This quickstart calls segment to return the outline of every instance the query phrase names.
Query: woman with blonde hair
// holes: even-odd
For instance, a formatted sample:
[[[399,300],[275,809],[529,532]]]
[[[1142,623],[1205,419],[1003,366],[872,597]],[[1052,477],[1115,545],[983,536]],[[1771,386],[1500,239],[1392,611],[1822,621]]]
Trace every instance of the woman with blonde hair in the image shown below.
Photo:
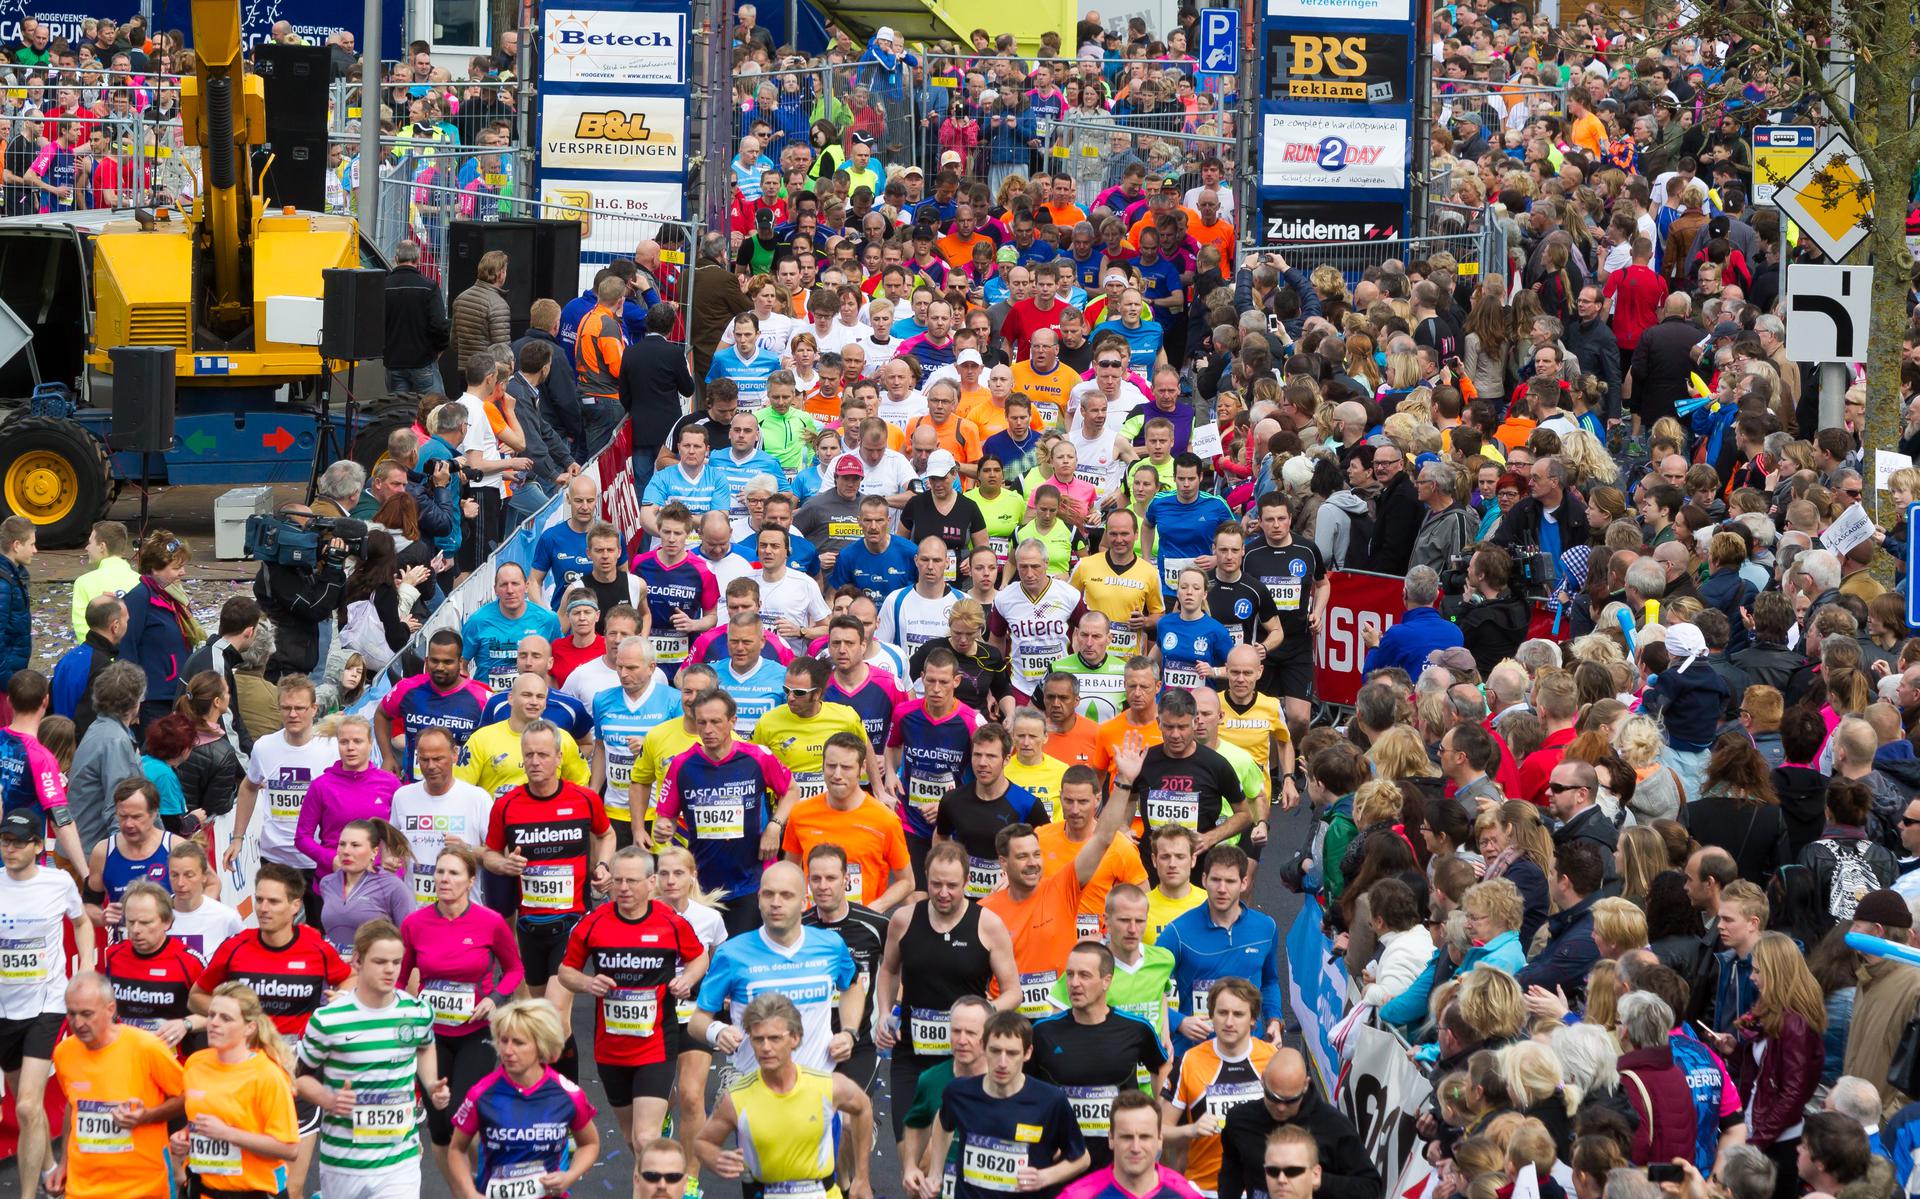
[[[1796,1160],[1801,1116],[1819,1083],[1824,1061],[1825,998],[1798,945],[1783,932],[1763,932],[1752,954],[1752,978],[1758,995],[1750,1009],[1735,1021],[1733,1033],[1714,1037],[1722,1053],[1730,1059],[1747,1112],[1748,1140],[1786,1170]]]
[[[1406,350],[1388,350],[1383,381],[1376,390],[1375,400],[1390,413],[1401,399],[1410,394],[1419,384],[1421,376],[1418,356],[1414,352]]]
[[[1347,335],[1345,369],[1348,376],[1376,391],[1381,387],[1383,379],[1381,371],[1374,358],[1375,346],[1373,338],[1368,333],[1354,332]],[[1330,414],[1331,405],[1322,405],[1322,411]]]
[[[1668,868],[1666,843],[1661,834],[1649,826],[1635,825],[1621,831],[1616,850],[1616,859],[1623,897],[1633,903],[1644,906],[1650,892],[1653,879]]]
[[[1687,799],[1684,785],[1676,772],[1659,761],[1665,741],[1657,723],[1650,716],[1635,714],[1623,721],[1614,735],[1614,748],[1621,758],[1634,772],[1636,781],[1628,807],[1638,821],[1645,824],[1658,819],[1675,817]]]
[[[1509,1046],[1501,1051],[1501,1065],[1512,1103],[1525,1116],[1540,1123],[1552,1137],[1556,1153],[1564,1152],[1571,1144],[1571,1121],[1579,1103],[1578,1091],[1565,1087],[1561,1065],[1551,1048],[1528,1039]]]
[[[257,994],[242,982],[228,981],[215,988],[209,1003],[206,1028],[208,1047],[191,1055],[183,1066],[186,1126],[171,1136],[170,1150],[193,1177],[195,1193],[205,1195],[239,1192],[251,1194],[285,1194],[288,1184],[288,1163],[296,1161],[300,1140],[290,1075],[295,1055],[263,1010]]]
[[[484,1195],[511,1193],[504,1186],[530,1168],[537,1169],[536,1177],[553,1180],[541,1193],[563,1196],[592,1166],[600,1152],[600,1135],[593,1121],[597,1110],[576,1087],[553,1070],[568,1038],[560,1014],[549,1000],[540,998],[511,1002],[495,1011],[489,1022],[501,1066],[468,1094],[454,1119],[455,1129],[448,1151],[449,1175],[476,1181],[475,1190]]]
[[[1594,944],[1603,959],[1617,959],[1627,951],[1646,947],[1648,943],[1646,914],[1642,908],[1625,898],[1614,896],[1600,899],[1592,905]]]
[[[1617,961],[1604,957],[1594,964],[1588,978],[1586,1003],[1581,1020],[1611,1032],[1616,1021],[1618,1000],[1625,990],[1618,975]]]
[[[1461,910],[1473,945],[1459,960],[1459,970],[1462,976],[1482,965],[1517,973],[1526,965],[1526,950],[1520,943],[1519,930],[1525,917],[1525,907],[1518,889],[1509,879],[1501,878],[1482,882],[1468,888],[1462,899]]]
[[[1499,970],[1476,970],[1462,978],[1456,997],[1463,1018],[1482,1035],[1485,1043],[1498,1044],[1519,1037],[1527,1017],[1523,994],[1519,984],[1512,974]]]
[[[1549,909],[1548,878],[1553,866],[1552,842],[1536,806],[1526,801],[1510,800],[1481,815],[1474,821],[1478,849],[1486,861],[1482,881],[1506,878],[1518,888],[1524,902],[1525,915],[1519,930],[1521,946],[1529,946],[1537,929],[1546,921]]]
[[[1561,434],[1560,460],[1568,466],[1574,485],[1611,484],[1618,478],[1617,466],[1603,443],[1585,430],[1576,429]]]

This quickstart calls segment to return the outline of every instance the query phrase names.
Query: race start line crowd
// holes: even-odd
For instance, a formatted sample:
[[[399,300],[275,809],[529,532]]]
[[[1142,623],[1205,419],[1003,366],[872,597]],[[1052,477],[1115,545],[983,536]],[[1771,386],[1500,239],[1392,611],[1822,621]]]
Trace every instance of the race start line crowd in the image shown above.
[[[603,1152],[582,1078],[598,1078],[646,1199],[739,1185],[749,1198],[868,1199],[876,1143],[916,1199],[1034,1193],[1080,1199],[1383,1199],[1401,1164],[1378,1160],[1289,1033],[1276,920],[1248,902],[1257,868],[1310,897],[1346,973],[1353,1018],[1404,1037],[1434,1096],[1417,1118],[1426,1198],[1892,1199],[1912,1169],[1920,1088],[1920,966],[1847,947],[1848,930],[1908,944],[1920,885],[1920,645],[1872,568],[1910,535],[1866,516],[1858,391],[1832,427],[1784,344],[1776,280],[1794,239],[1750,195],[1742,127],[1774,106],[1778,72],[1749,46],[1645,45],[1592,11],[1556,31],[1510,4],[1476,0],[1433,16],[1464,119],[1446,148],[1512,227],[1513,271],[1433,255],[1348,276],[1277,255],[1241,256],[1219,168],[1190,188],[1131,162],[1097,186],[1034,155],[990,189],[953,169],[878,178],[859,138],[829,172],[792,141],[774,164],[741,138],[735,228],[696,245],[691,307],[651,241],[578,296],[540,299],[513,343],[500,254],[448,306],[405,246],[388,285],[389,382],[424,396],[373,472],[337,462],[292,517],[360,515],[373,531],[306,570],[271,564],[208,632],[184,604],[185,542],[102,523],[73,598],[75,645],[48,677],[26,668],[31,525],[0,522],[0,653],[11,717],[0,743],[0,1064],[19,1109],[21,1192],[98,1197],[417,1196],[426,1154],[461,1199],[563,1195]],[[1352,714],[1318,722],[1313,642],[1342,570],[1402,578],[1406,613],[1370,643]],[[1109,40],[1089,13],[1074,77],[1144,80],[1183,52],[1138,30]],[[643,542],[608,523],[589,462],[627,420]],[[414,645],[446,591],[484,567],[496,598]],[[489,562],[506,529],[565,493],[528,566]],[[986,65],[1041,106],[1066,62]],[[1566,86],[1563,115],[1500,95],[1494,74]],[[221,874],[257,850],[248,927],[222,897]],[[1311,833],[1279,844],[1273,814],[1306,804]],[[68,1116],[50,1129],[40,1101],[56,1067]],[[1911,468],[1886,480],[1896,512],[1920,491]],[[892,1100],[884,1137],[869,1094],[883,1068]],[[450,347],[464,388],[450,400],[435,359]],[[576,995],[593,996],[591,1042],[571,1027]]]

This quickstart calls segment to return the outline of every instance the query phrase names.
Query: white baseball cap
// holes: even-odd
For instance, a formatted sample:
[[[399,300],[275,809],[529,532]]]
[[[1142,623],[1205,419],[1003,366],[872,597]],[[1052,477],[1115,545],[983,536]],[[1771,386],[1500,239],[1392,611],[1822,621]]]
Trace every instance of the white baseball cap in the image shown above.
[[[963,349],[957,355],[955,361],[956,366],[960,365],[969,364],[980,366],[984,365],[982,357],[978,351],[973,349]]]
[[[923,479],[946,477],[954,473],[958,467],[954,454],[944,449],[934,450],[929,456],[927,468],[922,475]]]

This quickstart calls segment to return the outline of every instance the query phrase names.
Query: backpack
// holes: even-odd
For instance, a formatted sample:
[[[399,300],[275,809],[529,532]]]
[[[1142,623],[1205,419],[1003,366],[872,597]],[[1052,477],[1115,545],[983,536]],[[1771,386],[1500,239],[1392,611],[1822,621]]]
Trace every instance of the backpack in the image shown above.
[[[389,645],[384,625],[371,599],[361,599],[348,604],[346,624],[339,630],[338,643],[342,649],[360,654],[369,674],[384,670],[394,656],[394,652]]]
[[[1835,922],[1850,921],[1860,898],[1869,892],[1879,889],[1882,885],[1868,860],[1868,850],[1872,843],[1862,839],[1823,839],[1818,843],[1828,848],[1834,857],[1827,898],[1828,910]]]

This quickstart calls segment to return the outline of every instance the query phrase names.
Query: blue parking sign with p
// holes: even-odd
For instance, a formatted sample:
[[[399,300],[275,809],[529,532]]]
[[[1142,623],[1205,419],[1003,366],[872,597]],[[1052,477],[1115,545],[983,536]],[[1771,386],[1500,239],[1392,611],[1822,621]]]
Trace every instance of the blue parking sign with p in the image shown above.
[[[1198,74],[1237,74],[1240,66],[1240,13],[1239,9],[1209,8],[1200,10],[1199,63]]]

